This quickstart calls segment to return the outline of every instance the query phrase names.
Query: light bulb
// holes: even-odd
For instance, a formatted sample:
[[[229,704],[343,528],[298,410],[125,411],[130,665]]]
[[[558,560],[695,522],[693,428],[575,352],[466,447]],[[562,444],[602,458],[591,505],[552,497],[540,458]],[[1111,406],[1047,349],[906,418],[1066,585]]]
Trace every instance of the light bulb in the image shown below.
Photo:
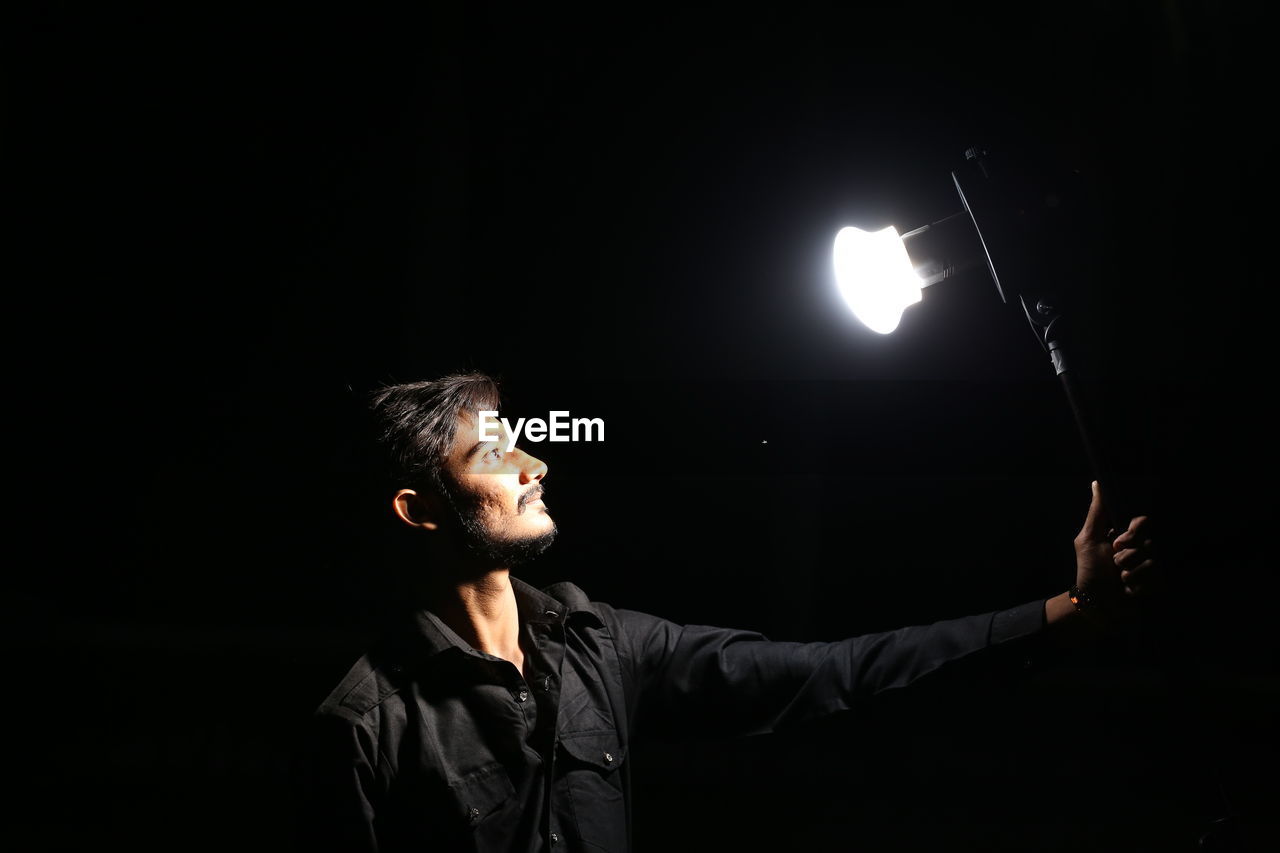
[[[860,321],[877,333],[888,334],[898,327],[904,309],[922,299],[922,280],[915,272],[903,241],[894,227],[890,226],[879,231],[869,232],[853,227],[844,227],[837,233],[834,244],[834,266],[837,283],[843,298]]]

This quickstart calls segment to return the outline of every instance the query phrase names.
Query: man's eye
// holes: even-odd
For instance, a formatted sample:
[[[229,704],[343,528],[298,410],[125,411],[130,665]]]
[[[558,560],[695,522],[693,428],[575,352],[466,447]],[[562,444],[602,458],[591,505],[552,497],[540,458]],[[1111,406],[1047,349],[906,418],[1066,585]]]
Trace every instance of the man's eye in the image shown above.
[[[496,460],[499,460],[501,457],[501,453],[500,448],[494,446],[486,455],[491,457]]]

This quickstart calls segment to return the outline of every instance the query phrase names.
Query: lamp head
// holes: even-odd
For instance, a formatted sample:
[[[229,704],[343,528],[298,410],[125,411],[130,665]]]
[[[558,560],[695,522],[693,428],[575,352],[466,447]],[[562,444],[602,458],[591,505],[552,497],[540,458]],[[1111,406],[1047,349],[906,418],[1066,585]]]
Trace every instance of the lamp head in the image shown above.
[[[1026,302],[1027,291],[1032,291],[1031,304],[1047,295],[1054,304],[1053,291],[1069,289],[1073,281],[1089,273],[1081,268],[1082,247],[1088,245],[1091,222],[1075,211],[1083,194],[1079,172],[1027,164],[1001,163],[1001,168],[991,169],[986,152],[976,148],[966,152],[966,162],[951,174],[964,209],[930,224],[900,234],[893,226],[872,232],[846,226],[837,233],[834,244],[834,269],[840,293],[859,320],[880,335],[895,331],[906,308],[920,301],[922,289],[971,269],[985,267],[1002,301]],[[1043,264],[1043,258],[1054,258],[1053,264]]]
[[[889,227],[871,233],[854,227],[843,227],[836,235],[834,246],[834,266],[837,283],[843,298],[860,321],[877,333],[888,334],[896,329],[906,308],[922,299],[922,281],[915,271],[903,241],[894,227]]]

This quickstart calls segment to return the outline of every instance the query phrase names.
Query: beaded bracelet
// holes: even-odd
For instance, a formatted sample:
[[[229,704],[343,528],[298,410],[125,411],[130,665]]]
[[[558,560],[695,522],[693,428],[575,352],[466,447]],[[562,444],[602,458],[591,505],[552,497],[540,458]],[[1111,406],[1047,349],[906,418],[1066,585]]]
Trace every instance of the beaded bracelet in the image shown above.
[[[1096,601],[1082,588],[1078,586],[1072,586],[1068,591],[1069,599],[1077,611],[1090,612],[1096,608]]]

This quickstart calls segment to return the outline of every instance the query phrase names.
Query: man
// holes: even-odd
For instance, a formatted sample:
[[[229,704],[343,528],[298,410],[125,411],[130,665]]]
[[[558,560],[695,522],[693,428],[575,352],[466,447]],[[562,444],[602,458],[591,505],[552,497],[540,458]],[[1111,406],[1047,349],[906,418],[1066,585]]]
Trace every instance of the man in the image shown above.
[[[629,850],[630,814],[629,745],[644,735],[760,733],[850,707],[881,691],[903,686],[951,664],[1027,643],[1048,630],[1080,630],[1113,599],[1138,593],[1153,571],[1143,517],[1116,538],[1106,536],[1097,484],[1087,518],[1076,541],[1077,575],[1073,590],[1007,610],[828,643],[772,643],[756,633],[678,624],[590,600],[578,587],[564,582],[539,591],[510,576],[511,569],[543,552],[557,531],[542,496],[547,466],[520,448],[509,449],[505,427],[494,441],[481,438],[478,412],[499,409],[497,387],[486,375],[468,374],[385,388],[375,396],[374,409],[396,487],[389,497],[394,517],[421,542],[422,560],[412,618],[361,659],[317,711],[306,776],[311,811],[304,828],[311,850]]]

